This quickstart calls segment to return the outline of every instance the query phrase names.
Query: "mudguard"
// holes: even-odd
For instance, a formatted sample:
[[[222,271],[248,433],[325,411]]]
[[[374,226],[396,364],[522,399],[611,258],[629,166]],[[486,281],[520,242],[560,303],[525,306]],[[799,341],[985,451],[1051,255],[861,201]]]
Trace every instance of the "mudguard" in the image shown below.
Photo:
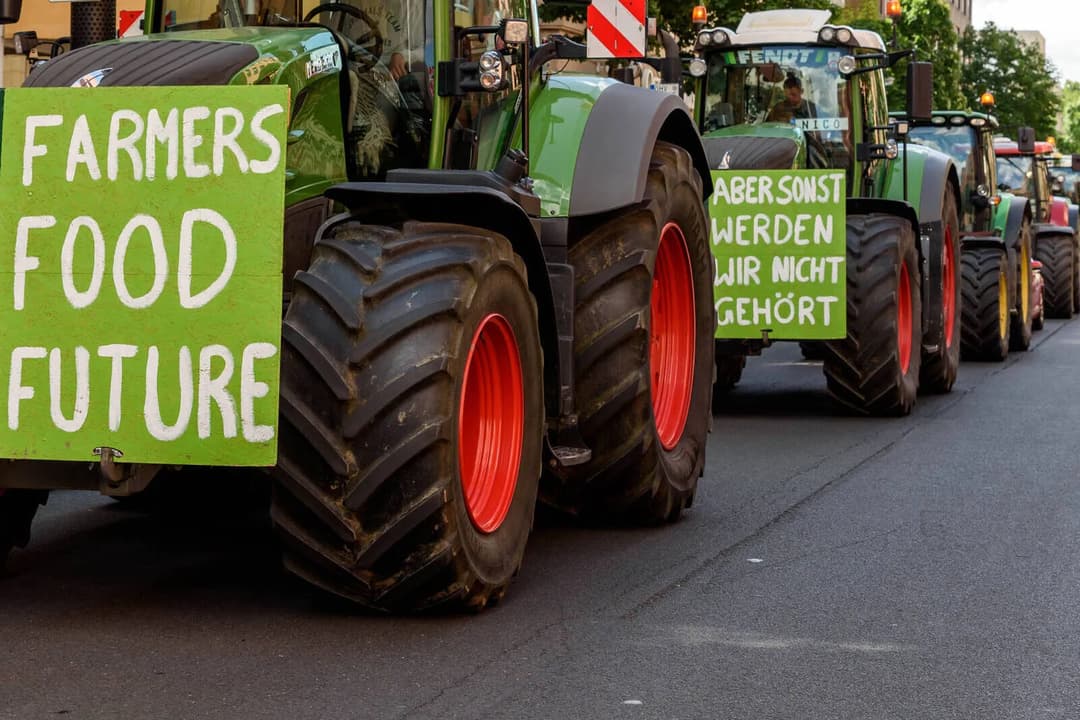
[[[544,354],[545,400],[549,417],[558,417],[559,361],[559,333],[556,324],[556,305],[547,263],[541,245],[538,226],[518,202],[497,187],[499,180],[493,173],[458,171],[408,171],[389,174],[387,182],[353,182],[336,185],[326,190],[326,197],[343,205],[360,218],[371,216],[373,222],[388,215],[423,221],[461,224],[488,229],[506,237],[525,263],[529,286],[537,302],[539,326]]]
[[[1076,229],[1070,219],[1069,204],[1064,198],[1056,197],[1051,200],[1050,224],[1068,227]]]
[[[712,193],[712,182],[704,148],[686,106],[676,96],[654,92],[619,83],[610,85],[598,96],[586,123],[579,148],[573,177],[569,211],[571,217],[608,212],[637,203],[643,198],[651,154],[656,141],[664,141],[681,146],[689,152],[703,181],[703,198]]]
[[[1080,233],[1080,207],[1075,204],[1069,203],[1068,208],[1068,225],[1073,228],[1074,232]]]
[[[846,214],[851,215],[878,213],[901,216],[910,223],[917,239],[921,231],[915,209],[909,204],[903,201],[878,198],[856,197],[848,197],[846,204]]]

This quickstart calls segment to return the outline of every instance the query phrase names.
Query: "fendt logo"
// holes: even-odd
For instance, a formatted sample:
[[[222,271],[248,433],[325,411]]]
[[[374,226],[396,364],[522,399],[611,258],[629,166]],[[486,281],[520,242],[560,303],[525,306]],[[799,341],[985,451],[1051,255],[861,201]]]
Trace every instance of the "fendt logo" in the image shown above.
[[[112,68],[102,68],[83,75],[70,85],[76,87],[87,88],[99,86],[102,79],[108,74],[112,72]]]

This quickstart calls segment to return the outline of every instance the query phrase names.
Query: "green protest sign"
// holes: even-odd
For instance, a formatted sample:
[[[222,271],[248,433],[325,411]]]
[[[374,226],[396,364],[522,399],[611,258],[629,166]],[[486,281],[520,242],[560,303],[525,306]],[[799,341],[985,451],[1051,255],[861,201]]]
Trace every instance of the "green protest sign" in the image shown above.
[[[64,460],[94,460],[96,447],[119,450],[121,462],[216,465],[270,465],[276,462],[285,140],[288,112],[287,88],[279,86],[252,87],[33,88],[4,91],[0,178],[4,200],[0,215],[0,427],[0,457]]]
[[[764,330],[774,340],[811,340],[843,338],[846,333],[845,289],[846,285],[845,196],[845,176],[841,170],[764,170],[760,171],[713,171],[714,192],[708,201],[711,229],[711,246],[718,266],[714,284],[714,301],[718,320],[717,339],[760,339]]]

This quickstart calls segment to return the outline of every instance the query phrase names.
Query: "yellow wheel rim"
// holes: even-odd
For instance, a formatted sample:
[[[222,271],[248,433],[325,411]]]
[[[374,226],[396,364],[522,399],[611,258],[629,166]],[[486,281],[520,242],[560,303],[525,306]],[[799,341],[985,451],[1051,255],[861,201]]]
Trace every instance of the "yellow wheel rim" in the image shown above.
[[[1021,255],[1021,262],[1020,305],[1021,317],[1026,325],[1030,320],[1030,286],[1031,264],[1030,251],[1029,244],[1022,244]]]
[[[1009,315],[1008,300],[1007,290],[1008,290],[1006,273],[1003,268],[999,274],[999,296],[998,300],[999,322],[999,337],[1003,339],[1006,335]]]

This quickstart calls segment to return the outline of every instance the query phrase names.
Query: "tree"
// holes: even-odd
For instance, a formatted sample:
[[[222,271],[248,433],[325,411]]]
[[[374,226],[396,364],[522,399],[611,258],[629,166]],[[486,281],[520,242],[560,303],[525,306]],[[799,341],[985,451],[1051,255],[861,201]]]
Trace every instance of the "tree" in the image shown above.
[[[1058,138],[1057,148],[1064,153],[1080,153],[1080,82],[1070,80],[1065,83],[1061,96],[1063,120],[1063,131]]]
[[[988,90],[994,94],[996,102],[994,113],[1005,132],[1013,134],[1019,126],[1033,126],[1038,136],[1043,137],[1055,133],[1056,118],[1061,102],[1056,90],[1056,70],[1051,62],[1043,56],[1035,46],[1022,44],[1012,33],[1000,30],[991,22],[978,31],[969,26],[961,40],[960,49],[965,60],[961,74],[961,89],[969,107],[977,108],[980,94]]]
[[[901,17],[896,24],[897,49],[914,49],[916,60],[933,62],[933,81],[934,107],[944,109],[960,109],[968,107],[960,90],[960,57],[957,49],[958,37],[951,21],[949,7],[941,0],[905,0]],[[881,18],[876,0],[861,0],[853,7],[844,9],[838,16],[838,22],[857,28],[872,30],[879,33],[888,42],[892,40],[893,30],[891,22]],[[890,107],[895,109],[904,107],[906,100],[906,76],[908,60],[904,58],[889,71],[893,80],[888,90]]]

